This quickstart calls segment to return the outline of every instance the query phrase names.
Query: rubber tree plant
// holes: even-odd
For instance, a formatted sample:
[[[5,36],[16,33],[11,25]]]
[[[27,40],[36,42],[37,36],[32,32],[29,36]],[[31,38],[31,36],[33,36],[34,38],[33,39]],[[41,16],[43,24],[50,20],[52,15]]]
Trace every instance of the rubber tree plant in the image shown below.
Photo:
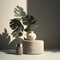
[[[23,33],[24,31],[28,33],[32,30],[31,29],[32,25],[36,23],[36,22],[35,18],[31,15],[27,15],[23,9],[22,7],[16,6],[14,10],[14,14],[15,18],[11,19],[9,25],[10,23],[10,28],[13,30],[12,35],[15,37],[19,37],[23,36]],[[25,25],[26,27],[27,28],[24,27]]]

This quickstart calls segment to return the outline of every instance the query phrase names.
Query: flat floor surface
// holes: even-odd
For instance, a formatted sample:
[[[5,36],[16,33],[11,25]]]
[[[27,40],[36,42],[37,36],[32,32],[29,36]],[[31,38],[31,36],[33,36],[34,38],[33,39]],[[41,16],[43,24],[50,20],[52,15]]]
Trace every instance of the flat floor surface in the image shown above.
[[[43,53],[45,54],[37,55],[27,55],[29,54],[17,55],[15,52],[17,51],[13,50],[0,50],[0,60],[60,60],[60,50],[56,50],[50,49],[51,50],[47,50]]]

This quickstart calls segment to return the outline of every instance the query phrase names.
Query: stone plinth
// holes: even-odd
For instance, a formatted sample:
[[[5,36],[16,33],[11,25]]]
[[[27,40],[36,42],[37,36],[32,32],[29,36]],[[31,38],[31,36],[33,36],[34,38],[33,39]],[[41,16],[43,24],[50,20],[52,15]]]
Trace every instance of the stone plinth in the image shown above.
[[[27,40],[23,41],[23,53],[28,54],[40,54],[44,53],[44,41],[42,40],[38,40],[32,41]]]

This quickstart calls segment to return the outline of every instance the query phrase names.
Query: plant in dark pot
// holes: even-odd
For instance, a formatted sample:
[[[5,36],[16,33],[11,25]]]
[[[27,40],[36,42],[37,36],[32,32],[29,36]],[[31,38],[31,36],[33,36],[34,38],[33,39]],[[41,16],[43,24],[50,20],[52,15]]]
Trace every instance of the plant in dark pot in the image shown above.
[[[15,18],[11,19],[10,23],[10,27],[13,31],[12,34],[14,37],[18,37],[21,38],[21,36],[23,40],[27,40],[25,39],[31,40],[35,40],[36,39],[36,34],[34,33],[33,32],[31,28],[33,24],[37,23],[36,22],[35,18],[31,15],[27,15],[23,9],[22,7],[16,6],[14,10],[14,14]],[[24,33],[28,33],[26,34],[25,35],[26,36],[28,37],[26,39],[24,36],[24,35]],[[31,37],[34,36],[35,36],[35,37]]]

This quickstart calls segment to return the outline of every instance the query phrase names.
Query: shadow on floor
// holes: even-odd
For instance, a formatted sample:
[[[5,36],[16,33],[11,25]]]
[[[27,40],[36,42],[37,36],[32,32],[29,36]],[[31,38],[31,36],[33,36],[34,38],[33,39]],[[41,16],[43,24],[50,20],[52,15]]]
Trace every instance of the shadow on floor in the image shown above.
[[[45,51],[49,51],[54,53],[59,52],[60,52],[60,49],[45,49]]]
[[[13,49],[9,49],[7,50],[1,50],[1,52],[4,52],[6,54],[17,55],[16,52],[16,50],[15,49],[11,50]]]

